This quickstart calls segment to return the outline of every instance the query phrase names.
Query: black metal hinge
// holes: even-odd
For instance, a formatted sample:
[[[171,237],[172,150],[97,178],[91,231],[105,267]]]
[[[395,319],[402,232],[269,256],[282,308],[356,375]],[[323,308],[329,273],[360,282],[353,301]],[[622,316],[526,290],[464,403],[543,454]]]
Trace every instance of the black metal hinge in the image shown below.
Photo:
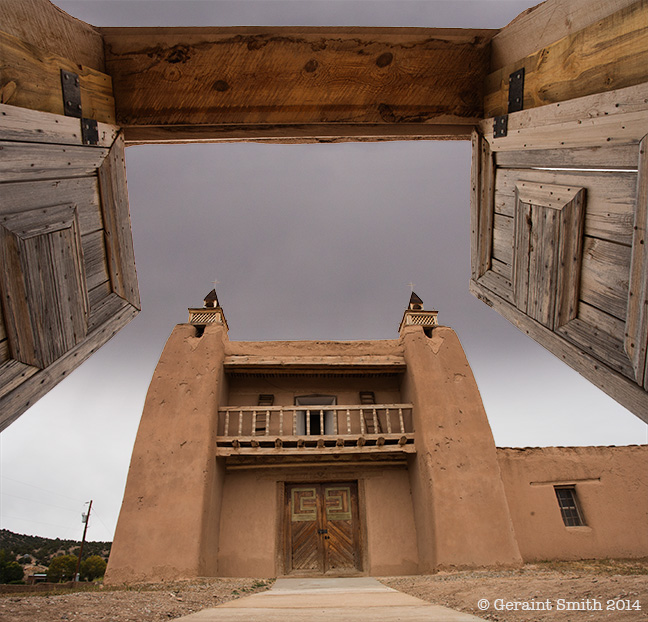
[[[64,115],[80,119],[82,140],[83,144],[95,146],[99,141],[97,120],[82,117],[82,111],[80,81],[78,74],[62,69],[60,71],[64,110]]]
[[[510,113],[523,110],[524,104],[524,85],[525,69],[522,68],[510,74],[509,79],[508,111]]]
[[[95,146],[98,145],[99,140],[98,129],[98,125],[96,120],[87,118],[82,118],[81,121],[82,136],[83,144]]]
[[[78,118],[82,118],[81,97],[80,82],[78,74],[61,69],[60,72],[65,116],[69,116]]]
[[[508,115],[504,115],[500,116],[496,116],[494,119],[493,128],[493,138],[507,137],[508,121]]]

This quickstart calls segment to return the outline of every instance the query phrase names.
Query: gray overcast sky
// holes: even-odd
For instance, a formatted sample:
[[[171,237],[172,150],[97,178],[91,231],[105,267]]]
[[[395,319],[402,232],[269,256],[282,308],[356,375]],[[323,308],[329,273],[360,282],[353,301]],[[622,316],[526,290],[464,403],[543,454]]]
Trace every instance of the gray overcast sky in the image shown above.
[[[498,446],[594,445],[647,443],[647,426],[468,293],[470,142],[415,142],[317,145],[228,144],[130,147],[127,151],[127,170],[134,241],[143,310],[130,325],[1,435],[1,527],[23,533],[65,538],[81,538],[80,514],[86,501],[94,500],[88,535],[91,540],[112,540],[145,393],[159,355],[174,324],[186,321],[188,306],[199,306],[215,280],[233,340],[396,338],[398,325],[410,294],[410,280],[428,308],[438,308],[440,322],[457,330],[476,377]],[[534,2],[490,0],[433,1],[309,0],[212,1],[206,0],[59,0],[58,5],[76,17],[99,26],[359,25],[364,26],[501,27]]]

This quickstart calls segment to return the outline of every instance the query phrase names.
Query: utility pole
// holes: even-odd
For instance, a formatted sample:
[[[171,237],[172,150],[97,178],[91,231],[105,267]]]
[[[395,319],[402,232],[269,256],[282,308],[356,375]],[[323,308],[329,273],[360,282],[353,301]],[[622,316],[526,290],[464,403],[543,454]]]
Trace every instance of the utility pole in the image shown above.
[[[86,515],[82,515],[82,520],[85,524],[83,535],[78,557],[76,570],[75,577],[75,581],[78,582],[80,577],[80,567],[82,556],[88,525],[89,518],[92,505],[93,501],[91,500],[89,503],[89,507]]]

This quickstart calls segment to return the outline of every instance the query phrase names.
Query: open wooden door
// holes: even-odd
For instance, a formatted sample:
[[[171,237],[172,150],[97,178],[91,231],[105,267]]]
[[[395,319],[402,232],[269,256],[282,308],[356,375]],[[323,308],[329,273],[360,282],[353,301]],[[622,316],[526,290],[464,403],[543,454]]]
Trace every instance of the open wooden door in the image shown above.
[[[497,119],[486,119],[473,137],[473,154],[471,230],[471,292],[645,421],[648,421],[648,369],[645,361],[648,342],[648,186],[648,83],[513,113]]]
[[[96,123],[96,136],[89,138],[81,127],[86,120],[7,105],[0,105],[0,277],[0,429],[4,428],[101,346],[139,312],[140,304],[132,243],[124,161],[124,143],[115,125]]]

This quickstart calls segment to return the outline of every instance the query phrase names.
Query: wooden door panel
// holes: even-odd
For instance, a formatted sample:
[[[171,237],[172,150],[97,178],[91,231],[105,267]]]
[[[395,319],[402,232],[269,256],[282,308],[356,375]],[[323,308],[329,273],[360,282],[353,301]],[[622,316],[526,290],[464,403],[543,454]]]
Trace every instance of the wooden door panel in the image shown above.
[[[357,483],[288,485],[286,489],[285,536],[285,572],[295,574],[353,574],[361,569],[359,514],[357,500]]]
[[[124,159],[124,143],[115,126],[98,123],[99,142],[96,146],[83,144],[80,119],[39,112],[0,104],[3,122],[0,131],[0,260],[5,268],[0,276],[0,431],[86,359],[139,312],[139,300],[130,228]]]
[[[323,567],[321,534],[318,533],[321,521],[320,513],[319,486],[291,487],[290,495],[290,568],[294,571],[310,571],[323,572]]]
[[[483,120],[473,138],[473,180],[471,224],[471,292],[641,418],[648,421],[648,244],[648,156],[648,84],[601,96],[593,96],[551,107],[508,114],[508,135],[495,137],[492,128],[493,120]]]
[[[324,498],[326,521],[327,537],[325,541],[326,553],[326,571],[352,570],[358,568],[356,526],[354,503],[357,498],[353,484],[345,484],[343,485],[324,485]]]

